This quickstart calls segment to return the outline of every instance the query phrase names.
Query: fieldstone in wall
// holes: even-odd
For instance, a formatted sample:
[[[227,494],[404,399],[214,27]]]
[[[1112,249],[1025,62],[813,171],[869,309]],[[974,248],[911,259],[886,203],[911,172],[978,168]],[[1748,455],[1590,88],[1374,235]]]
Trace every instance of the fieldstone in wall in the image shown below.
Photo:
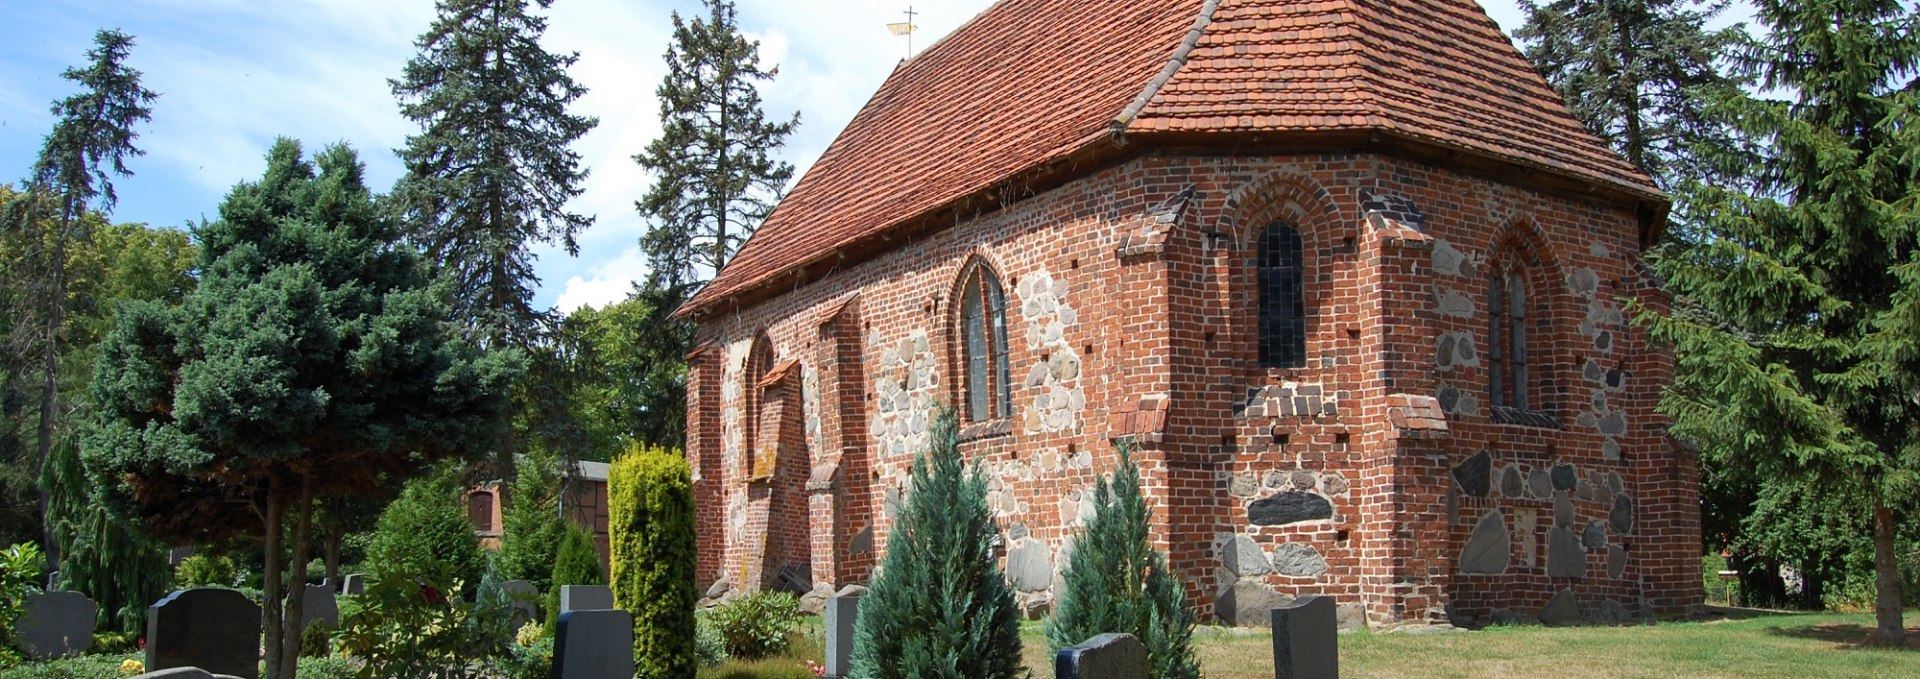
[[[1601,521],[1589,521],[1582,534],[1582,543],[1585,548],[1591,551],[1599,551],[1607,546],[1607,536],[1606,529]]]
[[[1327,498],[1307,492],[1291,491],[1280,493],[1255,501],[1248,506],[1249,522],[1255,525],[1283,525],[1313,520],[1323,520],[1332,518],[1332,506]]]
[[[1235,535],[1221,549],[1221,564],[1239,578],[1266,574],[1272,570],[1265,553],[1253,539],[1243,535]]]
[[[1036,592],[1047,590],[1051,585],[1054,571],[1051,556],[1045,544],[1038,541],[1028,540],[1010,550],[1007,557],[1007,574],[1009,579],[1019,592]]]
[[[1290,476],[1278,471],[1269,471],[1264,476],[1262,482],[1261,487],[1268,490],[1282,490],[1290,481]]]
[[[1592,298],[1597,291],[1600,279],[1598,275],[1594,270],[1586,268],[1577,268],[1568,276],[1568,284],[1571,292],[1583,298]]]
[[[864,554],[873,551],[874,534],[872,526],[867,526],[849,538],[847,550],[850,555]]]
[[[1549,473],[1543,468],[1535,468],[1528,475],[1527,483],[1529,492],[1535,499],[1548,499],[1552,497],[1553,489]]]
[[[1466,255],[1446,240],[1435,239],[1433,243],[1431,264],[1433,272],[1437,275],[1446,276],[1458,276],[1467,275],[1462,270],[1462,265],[1467,262]]]
[[[1557,526],[1549,529],[1547,568],[1549,577],[1561,577],[1584,578],[1587,574],[1587,553],[1576,534],[1571,530]]]
[[[1551,472],[1551,478],[1553,489],[1557,491],[1570,491],[1574,489],[1578,479],[1577,470],[1573,465],[1565,464],[1553,465]]]
[[[1256,483],[1253,476],[1242,474],[1234,474],[1230,476],[1228,490],[1230,495],[1236,497],[1252,497],[1258,493],[1260,487]]]
[[[1307,544],[1289,542],[1276,547],[1272,559],[1274,571],[1282,575],[1297,577],[1310,577],[1319,575],[1328,569],[1328,565],[1324,557],[1313,547]]]
[[[1553,595],[1539,613],[1537,617],[1542,624],[1551,627],[1563,626],[1576,624],[1582,621],[1584,617],[1579,604],[1571,589],[1562,589]]]
[[[1491,456],[1484,450],[1469,457],[1452,469],[1452,476],[1462,493],[1471,497],[1486,497],[1490,491]]]
[[[1452,289],[1445,289],[1436,295],[1435,308],[1444,315],[1462,318],[1473,318],[1477,315],[1476,305],[1473,298],[1460,291]]]
[[[1632,616],[1624,605],[1611,598],[1607,598],[1602,600],[1596,620],[1605,625],[1623,625],[1632,621]]]
[[[1538,513],[1536,509],[1531,507],[1520,507],[1515,509],[1515,533],[1518,537],[1520,544],[1521,564],[1529,568],[1536,567],[1539,553],[1538,532]]]
[[[1473,333],[1455,332],[1440,334],[1436,346],[1435,365],[1443,371],[1458,367],[1475,367],[1481,364],[1474,344],[1475,340]]]
[[[1479,520],[1466,543],[1460,558],[1460,569],[1462,573],[1481,574],[1504,574],[1508,569],[1511,553],[1511,535],[1502,512],[1496,509],[1489,512]]]
[[[1616,494],[1613,499],[1613,504],[1609,514],[1609,521],[1610,527],[1614,533],[1624,535],[1631,534],[1633,526],[1633,504],[1631,498],[1624,494]]]
[[[1608,552],[1606,568],[1609,578],[1618,579],[1623,577],[1626,569],[1628,558],[1628,553],[1620,544],[1608,545]]]
[[[1319,477],[1322,490],[1327,496],[1338,496],[1346,493],[1350,487],[1349,481],[1337,472],[1329,472]]]
[[[1501,470],[1500,477],[1500,482],[1499,486],[1501,495],[1508,498],[1523,498],[1526,493],[1525,477],[1517,465],[1508,465]]]
[[[1240,581],[1223,590],[1216,596],[1215,615],[1228,625],[1240,627],[1265,627],[1271,625],[1271,609],[1293,602],[1293,597],[1276,593],[1256,581]]]
[[[1575,524],[1577,516],[1571,498],[1565,493],[1556,493],[1554,501],[1554,526],[1571,530]]]
[[[1021,276],[1016,291],[1020,299],[1019,308],[1028,329],[1027,341],[1029,349],[1039,353],[1039,359],[1028,370],[1025,386],[1016,396],[1032,394],[1021,420],[1025,430],[1032,433],[1066,431],[1077,427],[1086,404],[1085,394],[1078,380],[1083,371],[1082,358],[1068,337],[1079,317],[1068,301],[1069,285],[1063,280],[1055,280],[1045,269]]]

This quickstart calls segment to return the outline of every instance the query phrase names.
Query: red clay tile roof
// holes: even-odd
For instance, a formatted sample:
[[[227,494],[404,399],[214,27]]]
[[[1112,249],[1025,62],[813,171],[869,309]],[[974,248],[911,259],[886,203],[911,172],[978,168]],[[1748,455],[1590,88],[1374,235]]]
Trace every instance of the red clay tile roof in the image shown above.
[[[1479,7],[1468,0],[1003,0],[896,70],[723,271],[678,312],[687,315],[883,236],[891,228],[928,216],[1015,177],[1126,134],[1130,144],[1253,133],[1380,133],[1611,187],[1619,193],[1661,200],[1651,181],[1575,122],[1558,98]],[[1203,27],[1189,53],[1181,48],[1196,26]]]

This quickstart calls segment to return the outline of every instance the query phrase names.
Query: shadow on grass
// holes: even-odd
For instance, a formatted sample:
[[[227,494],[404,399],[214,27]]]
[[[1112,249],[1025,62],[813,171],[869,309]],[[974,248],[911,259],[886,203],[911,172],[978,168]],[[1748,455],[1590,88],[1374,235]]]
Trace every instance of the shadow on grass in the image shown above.
[[[1869,645],[1867,641],[1873,630],[1867,625],[1838,623],[1820,625],[1789,627],[1768,627],[1765,632],[1772,635],[1814,640],[1831,643],[1843,648],[1887,649],[1891,651],[1893,647]],[[1909,651],[1920,651],[1920,628],[1908,628],[1906,632],[1905,643],[1902,649]]]
[[[1698,617],[1705,620],[1743,620],[1766,617],[1805,615],[1807,611],[1800,611],[1721,606],[1708,604],[1704,607],[1704,611],[1700,613]]]

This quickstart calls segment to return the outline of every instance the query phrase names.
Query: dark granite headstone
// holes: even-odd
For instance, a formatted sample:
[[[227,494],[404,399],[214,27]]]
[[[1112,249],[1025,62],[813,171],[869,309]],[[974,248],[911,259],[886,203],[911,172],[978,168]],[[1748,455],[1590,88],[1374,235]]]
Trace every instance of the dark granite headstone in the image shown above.
[[[1055,669],[1056,679],[1147,679],[1147,648],[1131,634],[1117,633],[1106,633],[1097,635],[1078,645],[1062,649],[1056,654]]]
[[[570,610],[561,613],[558,620],[551,674],[552,679],[603,679],[633,677],[635,670],[633,647],[633,622],[630,614],[622,610]]]
[[[1485,497],[1489,494],[1491,481],[1491,456],[1485,451],[1481,451],[1465,460],[1453,468],[1452,475],[1463,494],[1470,497]]]
[[[231,675],[221,675],[210,673],[205,670],[195,667],[186,667],[184,668],[174,668],[144,673],[135,676],[131,679],[225,679]]]
[[[592,610],[610,610],[615,608],[613,596],[609,587],[601,585],[563,585],[561,589],[559,604],[561,612]]]
[[[839,595],[829,598],[826,604],[824,616],[825,650],[825,673],[827,677],[836,678],[847,677],[850,671],[856,622],[861,595]]]
[[[23,611],[15,624],[15,643],[29,658],[38,660],[81,655],[88,649],[95,626],[97,609],[91,600],[82,594],[68,591],[49,591],[25,595]]]
[[[216,588],[194,588],[177,591],[148,607],[146,631],[146,668],[152,670],[193,667],[249,679],[257,679],[261,637],[261,609],[239,591]]]
[[[332,583],[325,582],[317,585],[305,585],[302,615],[302,628],[318,625],[330,628],[338,628],[340,623],[337,600]]]
[[[355,595],[364,594],[365,590],[365,574],[355,573],[344,575],[341,593],[344,594]]]
[[[1276,679],[1338,679],[1338,627],[1335,602],[1331,597],[1311,596],[1271,611]]]
[[[529,621],[540,618],[538,589],[527,580],[509,580],[501,583],[501,590],[515,610],[515,629]]]
[[[1290,491],[1280,493],[1255,501],[1248,506],[1249,522],[1255,525],[1281,525],[1312,520],[1331,519],[1332,507],[1328,498],[1308,492]]]

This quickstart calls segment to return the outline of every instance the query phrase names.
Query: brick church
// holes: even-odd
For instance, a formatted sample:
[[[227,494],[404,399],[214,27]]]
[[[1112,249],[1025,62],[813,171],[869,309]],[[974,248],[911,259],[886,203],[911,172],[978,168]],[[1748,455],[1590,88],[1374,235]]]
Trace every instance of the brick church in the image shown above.
[[[1673,359],[1628,320],[1632,306],[1669,304],[1639,257],[1662,230],[1670,204],[1648,178],[1587,131],[1472,0],[1003,0],[897,69],[720,275],[679,312],[698,323],[698,347],[690,356],[688,435],[699,515],[701,587],[817,591],[866,582],[879,562],[913,460],[941,403],[958,409],[967,457],[985,466],[1003,534],[1003,566],[1031,615],[1047,611],[1097,477],[1116,464],[1115,440],[1135,441],[1159,542],[1205,618],[1258,625],[1271,607],[1307,593],[1336,597],[1344,626],[1632,620],[1684,611],[1701,600],[1697,462],[1653,410]]]

